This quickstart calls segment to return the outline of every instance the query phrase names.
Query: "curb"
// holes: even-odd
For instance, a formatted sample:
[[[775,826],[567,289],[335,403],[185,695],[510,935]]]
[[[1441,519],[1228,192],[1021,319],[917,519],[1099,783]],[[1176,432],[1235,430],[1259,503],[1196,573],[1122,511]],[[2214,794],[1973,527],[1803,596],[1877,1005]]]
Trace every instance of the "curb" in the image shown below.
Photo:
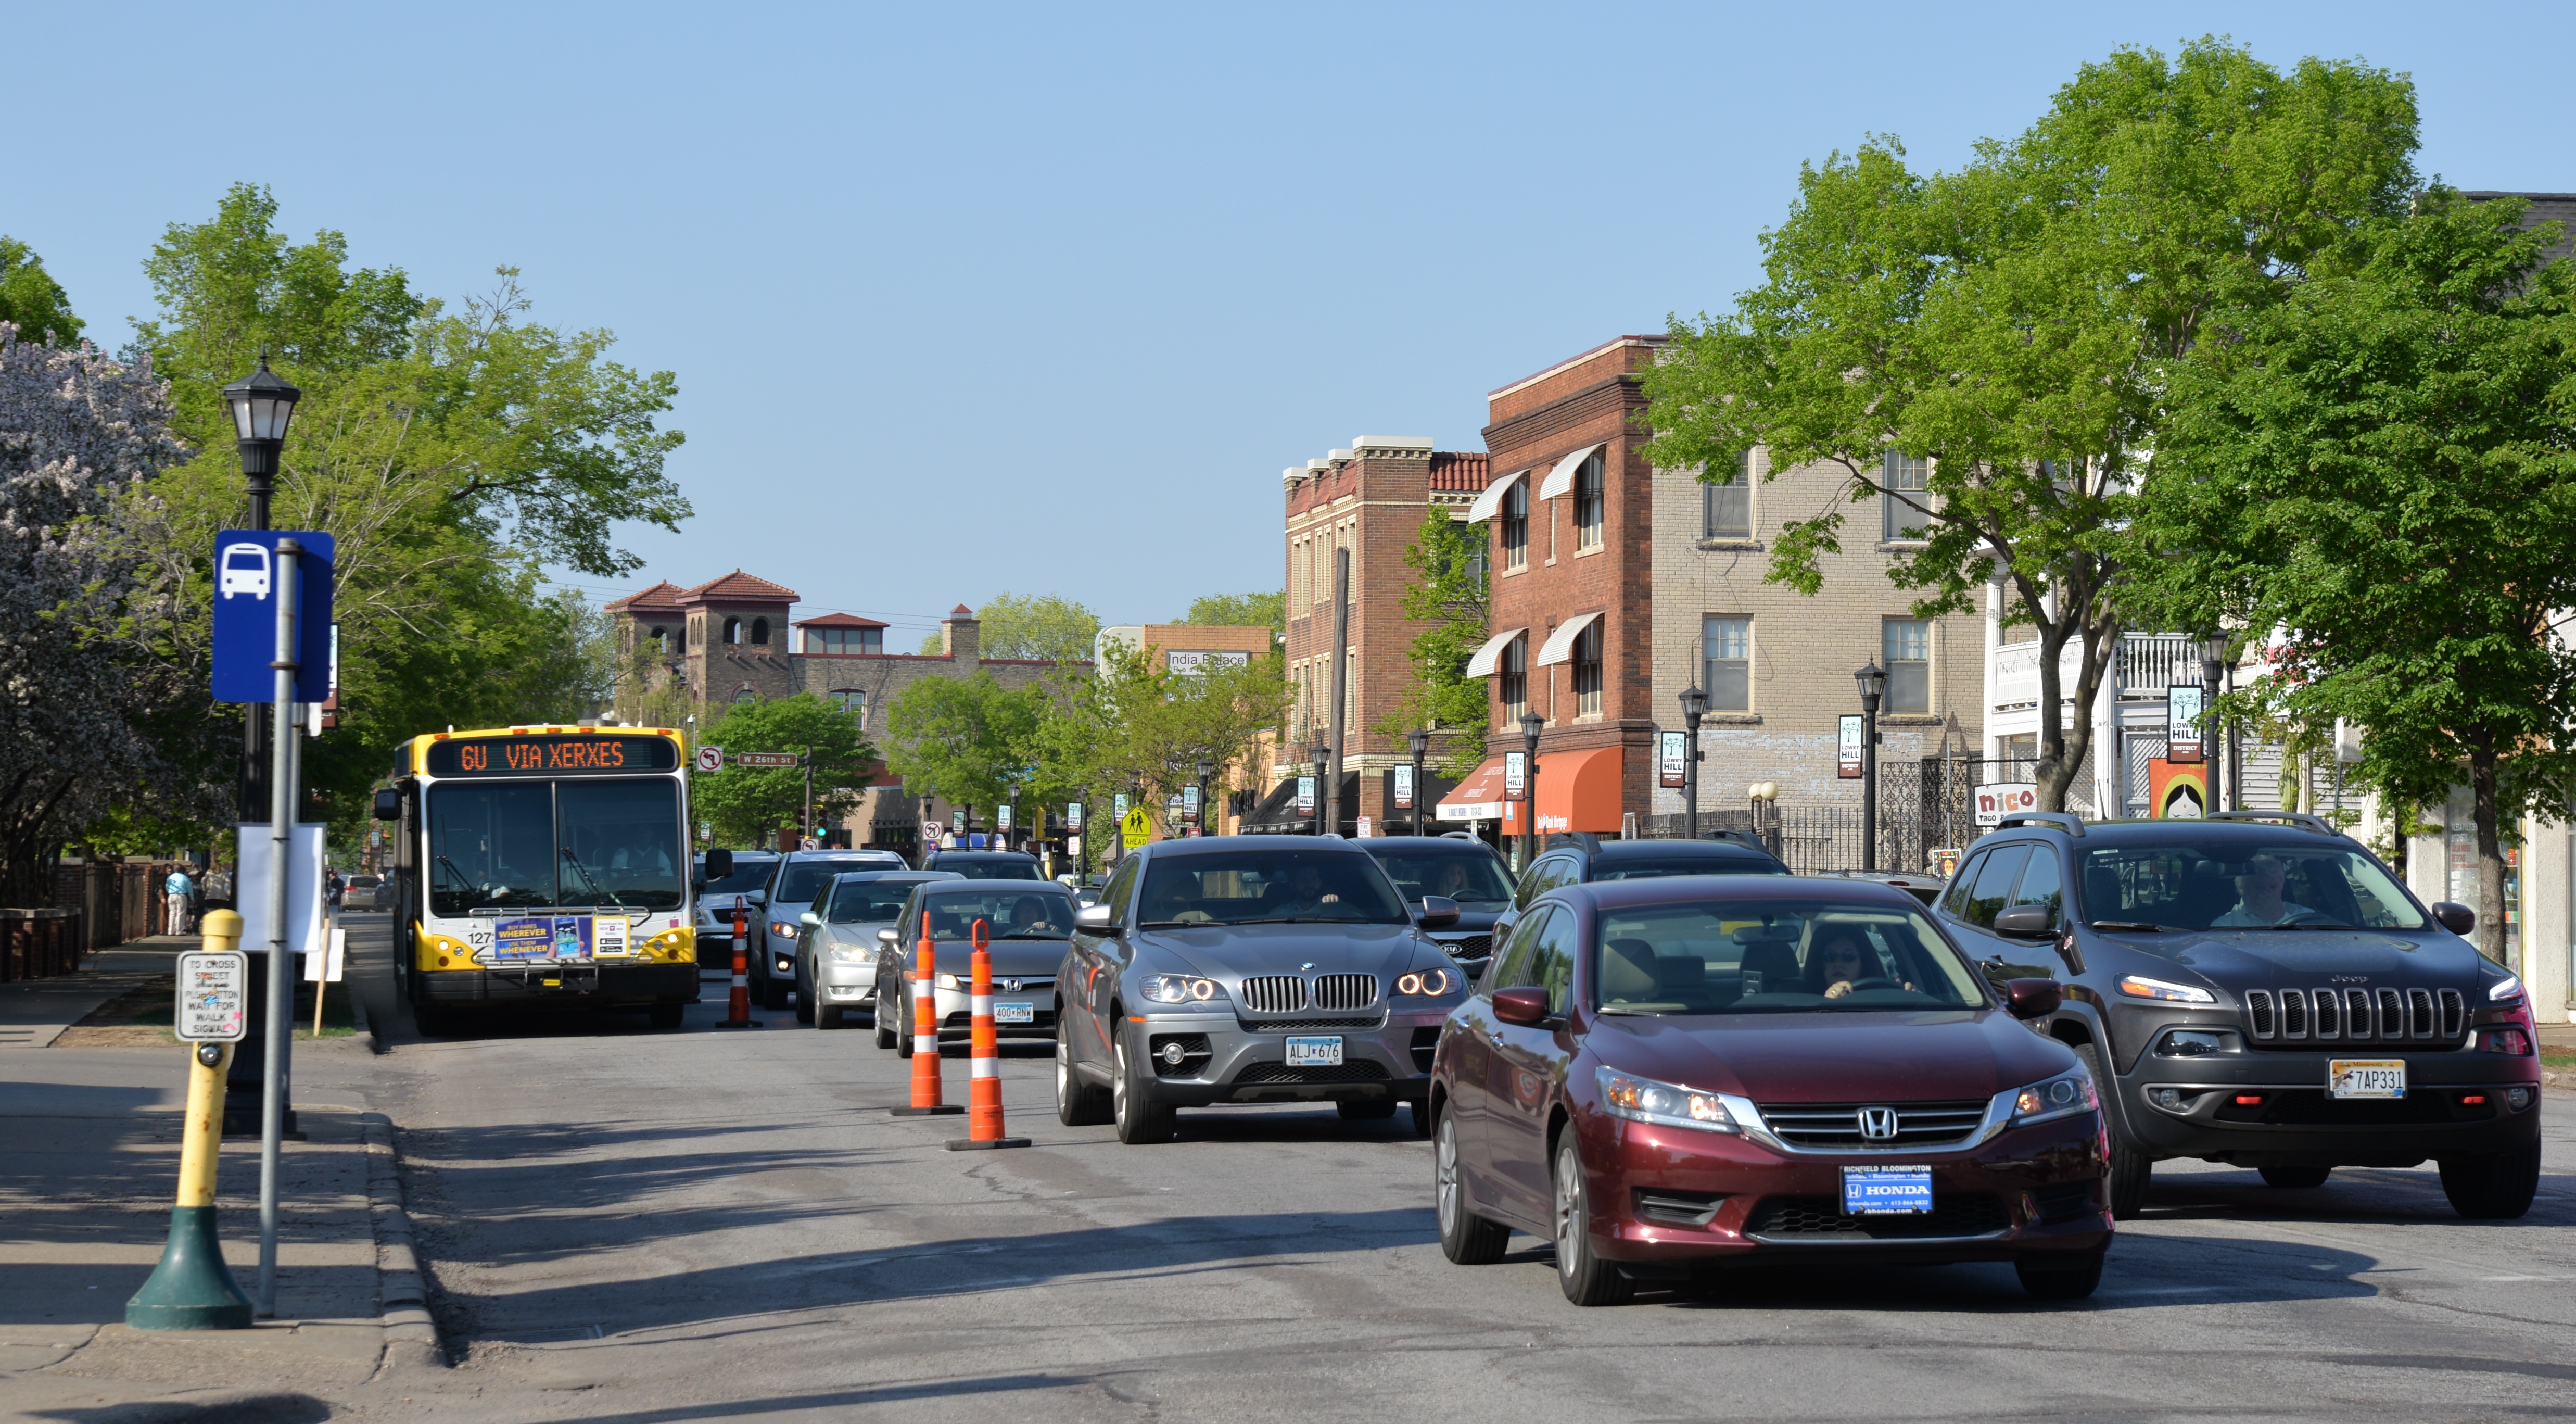
[[[428,1308],[428,1288],[419,1264],[414,1231],[405,1205],[391,1123],[383,1114],[370,1112],[361,1115],[367,1160],[370,1219],[377,1245],[378,1292],[383,1332],[382,1368],[400,1370],[445,1369],[449,1364]]]

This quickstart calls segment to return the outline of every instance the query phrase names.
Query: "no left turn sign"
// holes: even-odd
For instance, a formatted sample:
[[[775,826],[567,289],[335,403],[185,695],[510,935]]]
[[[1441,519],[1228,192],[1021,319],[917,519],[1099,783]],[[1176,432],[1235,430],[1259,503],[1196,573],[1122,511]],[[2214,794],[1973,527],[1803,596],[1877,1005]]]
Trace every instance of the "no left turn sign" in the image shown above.
[[[724,759],[723,748],[715,746],[700,746],[695,755],[695,763],[697,771],[713,773],[723,769]]]

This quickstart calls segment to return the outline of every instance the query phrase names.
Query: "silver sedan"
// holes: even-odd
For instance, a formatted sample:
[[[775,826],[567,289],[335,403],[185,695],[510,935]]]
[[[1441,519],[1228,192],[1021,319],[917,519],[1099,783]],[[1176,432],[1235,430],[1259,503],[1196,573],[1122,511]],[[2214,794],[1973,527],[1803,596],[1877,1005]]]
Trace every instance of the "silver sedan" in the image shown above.
[[[837,876],[818,897],[814,908],[800,915],[796,971],[797,1019],[823,1030],[840,1029],[851,1008],[875,1012],[880,931],[893,926],[916,885],[958,879],[952,872],[906,871],[854,871]]]

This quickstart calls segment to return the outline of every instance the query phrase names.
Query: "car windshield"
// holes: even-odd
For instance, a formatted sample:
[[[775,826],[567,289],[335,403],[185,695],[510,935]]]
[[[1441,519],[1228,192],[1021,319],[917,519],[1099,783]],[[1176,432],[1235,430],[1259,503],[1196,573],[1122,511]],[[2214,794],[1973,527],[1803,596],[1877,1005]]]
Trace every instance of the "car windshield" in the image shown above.
[[[944,891],[924,896],[923,908],[930,938],[935,941],[969,941],[976,920],[986,923],[988,939],[1068,939],[1076,912],[1072,895],[1059,887],[970,892]]]
[[[2403,891],[2369,856],[2331,841],[2264,843],[2233,839],[2206,845],[2138,845],[2085,850],[2080,854],[2082,903],[2085,920],[2182,930],[2229,929],[2424,929],[2428,920]]]
[[[734,871],[731,875],[707,881],[704,894],[738,894],[759,888],[764,884],[775,865],[774,858],[748,857],[737,855],[734,860]]]
[[[781,905],[811,904],[835,877],[848,872],[891,868],[886,862],[863,860],[807,860],[788,863],[781,874],[779,887],[772,895],[773,903]]]
[[[1016,858],[995,859],[939,857],[934,867],[970,879],[1037,880],[1043,879],[1035,862]]]
[[[1671,856],[1603,858],[1595,861],[1589,879],[1599,881],[1719,874],[1787,874],[1786,868],[1770,858],[1745,852]]]
[[[1596,1007],[1607,1013],[1667,1016],[1711,1014],[1891,1011],[1976,1008],[1986,1003],[1976,972],[1920,913],[1871,900],[1818,899],[1704,900],[1602,910],[1592,948]]]
[[[1202,852],[1157,858],[1147,865],[1139,918],[1145,926],[1316,922],[1407,924],[1412,918],[1375,860],[1361,851],[1264,850]]]
[[[481,909],[545,907],[675,909],[683,903],[685,857],[677,782],[656,778],[550,782],[461,782],[434,786],[428,799],[432,912],[444,916],[465,915]]]
[[[1426,850],[1372,851],[1406,900],[1417,901],[1427,895],[1446,896],[1469,910],[1497,911],[1508,905],[1513,891],[1494,856],[1481,850]]]
[[[891,922],[898,918],[914,887],[921,882],[917,879],[889,880],[845,876],[834,882],[823,917],[829,923]]]

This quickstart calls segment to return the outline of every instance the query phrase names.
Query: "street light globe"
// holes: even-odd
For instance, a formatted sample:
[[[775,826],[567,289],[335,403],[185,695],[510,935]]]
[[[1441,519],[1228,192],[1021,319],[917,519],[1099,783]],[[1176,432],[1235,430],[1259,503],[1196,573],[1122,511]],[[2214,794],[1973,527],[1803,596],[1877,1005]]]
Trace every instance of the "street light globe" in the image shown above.
[[[1524,713],[1519,722],[1527,749],[1534,754],[1546,721],[1538,714],[1533,711]]]
[[[239,440],[282,441],[286,435],[295,406],[300,399],[300,390],[272,373],[263,351],[255,372],[226,386],[223,392],[232,409]]]
[[[1708,704],[1708,694],[1695,683],[1678,695],[1685,720],[1695,726],[1704,715]]]
[[[1407,733],[1408,746],[1412,759],[1419,761],[1426,756],[1430,739],[1430,732],[1424,728],[1417,728]]]
[[[1855,671],[1854,676],[1865,710],[1874,710],[1883,694],[1886,682],[1886,674],[1873,661]]]

